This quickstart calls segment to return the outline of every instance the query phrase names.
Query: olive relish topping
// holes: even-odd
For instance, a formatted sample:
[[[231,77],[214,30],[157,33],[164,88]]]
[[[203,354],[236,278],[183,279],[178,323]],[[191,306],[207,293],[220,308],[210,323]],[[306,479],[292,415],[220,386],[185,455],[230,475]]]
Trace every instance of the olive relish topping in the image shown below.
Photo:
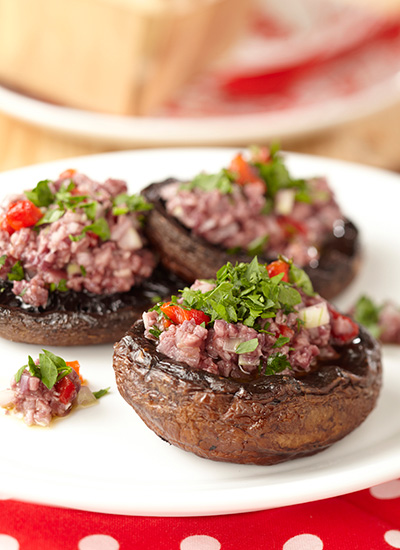
[[[20,382],[22,375],[26,371],[33,377],[37,378],[50,390],[65,377],[74,371],[75,371],[82,382],[82,379],[80,373],[80,366],[78,361],[70,361],[66,362],[63,358],[47,350],[43,349],[39,356],[38,360],[35,362],[30,355],[28,358],[28,363],[20,368],[17,372],[14,377],[16,383]],[[108,393],[110,389],[109,387],[91,393],[97,400]]]
[[[84,233],[89,231],[99,236],[102,241],[110,239],[110,230],[107,221],[104,217],[96,218],[96,214],[98,203],[94,200],[89,200],[89,195],[79,194],[75,192],[77,185],[71,180],[62,184],[57,192],[53,193],[50,188],[51,180],[41,180],[32,191],[25,191],[25,196],[37,207],[43,209],[42,216],[35,224],[35,227],[54,222],[61,218],[67,210],[75,211],[78,207],[84,211],[88,219],[94,222],[85,227],[81,235],[69,237],[75,241],[84,237]],[[130,195],[123,193],[113,198],[112,212],[114,216],[124,215],[130,212],[135,212],[148,210],[153,207],[140,195]]]
[[[277,260],[268,264],[260,264],[256,257],[249,263],[227,264],[220,268],[214,280],[196,281],[192,287],[183,289],[179,296],[173,296],[169,302],[158,304],[143,315],[146,337],[158,339],[157,350],[176,360],[186,362],[189,366],[206,370],[215,374],[234,377],[308,372],[317,365],[319,355],[325,359],[338,356],[333,346],[341,346],[353,341],[359,333],[359,327],[351,318],[340,313],[314,291],[308,275],[291,261],[282,256]]]
[[[260,319],[275,318],[277,311],[282,310],[286,313],[294,311],[294,306],[302,302],[301,295],[294,285],[310,296],[313,292],[312,285],[308,276],[303,270],[297,267],[289,260],[281,259],[268,265],[273,268],[258,263],[257,256],[249,263],[240,263],[234,266],[230,263],[225,264],[217,273],[215,282],[215,288],[206,292],[185,288],[182,292],[179,307],[185,310],[197,310],[202,312],[210,319],[206,324],[211,324],[217,319],[222,319],[229,323],[241,323],[260,332],[264,330],[259,323]],[[152,309],[166,315],[162,306],[157,305]],[[178,304],[178,297],[172,296],[170,304]],[[284,344],[280,342],[277,347]]]
[[[28,356],[28,363],[19,369],[10,382],[10,388],[0,391],[0,406],[6,410],[6,414],[13,414],[23,419],[28,426],[34,425],[47,427],[55,417],[65,417],[76,407],[88,407],[95,404],[101,397],[108,393],[110,388],[106,388],[93,392],[82,377],[80,371],[80,364],[78,360],[67,361],[44,348],[35,362],[30,355]]]
[[[27,190],[14,197],[8,197],[0,206],[0,262],[1,280],[9,282],[13,294],[21,298],[24,303],[36,307],[47,307],[49,292],[73,290],[77,292],[85,290],[95,294],[108,294],[116,292],[125,292],[151,275],[155,262],[153,252],[147,248],[141,229],[143,225],[145,212],[153,207],[140,195],[129,195],[126,181],[110,178],[104,182],[98,182],[72,169],[64,171],[56,180],[42,180],[31,190]]]
[[[265,184],[265,195],[267,199],[266,214],[272,210],[274,201],[278,192],[287,189],[295,190],[295,200],[301,202],[312,202],[312,192],[306,180],[292,177],[289,172],[279,151],[279,147],[276,143],[269,148],[256,146],[250,146],[247,158],[241,153],[237,154],[231,162],[229,167],[225,168],[214,174],[202,173],[195,176],[190,182],[186,182],[181,185],[181,189],[192,190],[197,187],[203,191],[219,190],[221,193],[228,194],[232,192],[234,182],[243,185],[251,182],[258,181]]]

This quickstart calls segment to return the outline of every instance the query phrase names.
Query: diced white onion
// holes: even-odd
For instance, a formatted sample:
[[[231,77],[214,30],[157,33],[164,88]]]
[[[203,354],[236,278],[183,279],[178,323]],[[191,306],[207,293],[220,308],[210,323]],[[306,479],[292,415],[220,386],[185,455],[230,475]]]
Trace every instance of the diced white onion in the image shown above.
[[[183,207],[180,205],[176,205],[178,206],[175,206],[172,212],[173,216],[174,216],[179,219],[180,218],[183,216],[184,212]]]
[[[260,361],[259,356],[254,356],[256,357],[251,358],[246,354],[240,354],[238,360],[238,365],[242,367],[250,366],[252,367],[259,364]]]
[[[230,338],[225,341],[223,346],[223,350],[229,352],[236,352],[236,349],[239,344],[247,340],[243,338]]]
[[[1,391],[0,392],[0,407],[2,407],[6,408],[12,405],[14,400],[14,391],[10,389],[6,389]]]
[[[97,401],[96,397],[93,394],[88,386],[81,386],[81,387],[77,397],[77,405],[83,407],[88,407],[96,403]]]
[[[276,193],[275,202],[275,210],[277,214],[283,215],[287,215],[291,213],[293,209],[295,201],[295,189],[281,189]]]
[[[72,263],[67,266],[67,271],[68,275],[74,275],[80,273],[81,273],[81,269],[79,265],[74,263]]]
[[[118,245],[120,249],[127,250],[136,250],[142,248],[142,242],[140,237],[137,231],[133,227],[129,227],[127,230],[118,241]]]
[[[315,328],[329,323],[330,318],[329,313],[326,302],[322,302],[299,310],[298,315],[299,317],[304,323],[305,328]]]

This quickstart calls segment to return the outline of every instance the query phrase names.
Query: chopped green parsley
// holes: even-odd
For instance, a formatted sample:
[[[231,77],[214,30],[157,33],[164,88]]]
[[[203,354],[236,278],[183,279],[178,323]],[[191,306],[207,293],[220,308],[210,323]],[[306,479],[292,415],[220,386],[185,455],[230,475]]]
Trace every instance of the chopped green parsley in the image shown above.
[[[10,271],[7,276],[9,281],[20,281],[24,279],[25,275],[24,270],[22,266],[21,261],[17,261],[12,267]]]
[[[69,235],[72,241],[80,241],[88,231],[96,234],[104,241],[110,239],[110,230],[107,222],[104,217],[96,218],[99,203],[94,200],[89,200],[89,196],[84,194],[76,194],[76,185],[71,179],[69,182],[63,183],[58,191],[54,193],[50,189],[51,180],[43,180],[38,183],[34,189],[25,192],[26,197],[33,202],[36,206],[46,208],[43,217],[34,225],[37,227],[55,222],[63,216],[67,210],[75,210],[79,208],[83,210],[88,218],[92,223],[85,227],[81,235]],[[113,215],[122,215],[132,212],[137,212],[151,209],[152,205],[145,200],[141,195],[136,195],[120,194],[113,199],[111,211]]]
[[[267,320],[275,318],[279,310],[287,314],[296,310],[295,306],[303,302],[299,289],[312,294],[313,290],[312,285],[307,275],[300,269],[294,266],[291,261],[280,258],[289,264],[289,282],[283,281],[284,272],[270,277],[266,265],[259,263],[256,256],[250,263],[225,264],[217,273],[216,279],[207,281],[216,286],[210,290],[205,292],[187,287],[181,291],[179,302],[177,296],[171,296],[171,303],[175,304],[184,309],[203,311],[210,319],[206,327],[211,328],[216,320],[222,320],[234,324],[239,323],[252,328],[259,333],[274,334],[268,331],[270,324]],[[288,357],[281,348],[290,342],[291,338],[282,334],[277,337],[273,346],[274,352],[267,358],[262,358],[259,367],[259,373],[263,375],[276,374],[292,368]],[[239,342],[234,350],[237,355],[255,352],[260,344],[258,336],[245,341]],[[162,332],[156,325],[148,329],[157,340]],[[165,316],[161,308],[162,304],[158,304],[151,309]]]
[[[257,167],[260,175],[266,184],[266,196],[273,200],[278,192],[283,189],[288,189],[292,188],[296,190],[296,200],[300,201],[309,202],[311,201],[310,192],[308,186],[307,181],[303,179],[296,179],[291,176],[286,166],[282,157],[279,153],[279,144],[273,144],[269,149],[270,157],[268,162],[254,162],[253,165]]]
[[[264,264],[259,264],[256,256],[251,263],[240,263],[234,266],[229,262],[218,271],[215,282],[215,288],[204,293],[199,290],[185,288],[182,292],[183,303],[179,305],[185,308],[201,310],[211,318],[211,324],[217,319],[222,319],[229,323],[241,323],[259,331],[263,328],[259,324],[260,318],[265,319],[274,317],[279,310],[289,313],[294,310],[294,306],[301,302],[301,296],[297,289],[290,284],[282,281],[282,274],[270,278]],[[312,287],[307,275],[303,276],[297,268],[290,264],[290,278],[291,282],[312,291]],[[173,297],[175,303],[177,298]]]
[[[110,389],[110,387],[108,387],[94,392],[92,392],[95,398],[98,399],[99,399],[108,393]]]
[[[218,190],[224,194],[228,194],[232,192],[232,183],[234,180],[234,176],[227,169],[223,169],[215,174],[211,174],[201,173],[196,176],[189,182],[182,184],[180,188],[191,191],[195,188],[198,188],[206,192],[214,190]]]
[[[29,191],[25,191],[26,197],[34,204],[38,207],[47,207],[54,202],[55,197],[51,190],[49,186],[50,180],[42,180],[37,184],[35,188]]]
[[[288,368],[288,369],[292,369],[291,365],[287,356],[281,353],[277,353],[271,355],[264,361],[260,365],[259,370],[261,374],[268,375],[272,375],[277,374],[283,371]]]
[[[62,279],[57,283],[59,284],[54,283],[50,283],[49,288],[50,291],[54,291],[56,290],[61,292],[65,292],[68,291],[67,283],[66,279]]]
[[[379,315],[382,307],[378,306],[367,296],[363,295],[358,300],[355,306],[354,315],[354,319],[368,329],[375,338],[379,338],[381,333],[381,329],[379,326]]]
[[[117,216],[126,214],[130,212],[146,211],[152,209],[153,205],[147,202],[143,196],[134,194],[135,195],[121,194],[116,196],[113,200],[113,206],[112,213]]]

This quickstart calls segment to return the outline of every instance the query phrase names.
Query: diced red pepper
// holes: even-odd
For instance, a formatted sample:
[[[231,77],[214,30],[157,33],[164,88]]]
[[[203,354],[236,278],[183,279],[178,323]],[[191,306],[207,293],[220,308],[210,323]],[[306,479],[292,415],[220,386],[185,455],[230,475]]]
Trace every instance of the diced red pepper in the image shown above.
[[[248,184],[246,183],[260,182],[265,185],[265,183],[258,174],[256,168],[246,161],[241,153],[238,153],[232,160],[230,165],[229,170],[234,173],[236,179],[236,183],[243,185]]]
[[[59,392],[59,401],[64,404],[67,404],[71,402],[71,398],[76,388],[73,382],[66,375],[60,380],[58,381],[54,387],[57,392]]]
[[[278,328],[281,336],[285,337],[286,338],[292,338],[294,334],[294,330],[289,327],[286,325],[282,324],[278,324]]]
[[[348,343],[358,336],[359,332],[359,328],[358,324],[349,317],[340,313],[328,303],[328,307],[331,318],[331,332],[334,339],[338,342],[343,344]]]
[[[69,179],[73,177],[76,173],[77,172],[76,169],[68,169],[64,171],[59,175],[60,180],[61,179]]]
[[[277,222],[284,232],[286,239],[298,234],[306,235],[307,232],[306,225],[299,221],[292,218],[288,216],[277,216]]]
[[[86,235],[90,237],[96,241],[98,241],[100,239],[99,235],[98,235],[95,233],[91,231],[87,231],[86,234]]]
[[[12,230],[17,231],[25,227],[30,227],[36,224],[43,216],[43,214],[40,209],[29,200],[20,200],[10,205],[6,214],[6,222]]]
[[[195,324],[199,325],[204,322],[206,324],[210,322],[211,318],[203,312],[199,310],[193,309],[188,310],[183,308],[176,304],[172,304],[171,301],[163,304],[160,308],[162,312],[166,315],[171,322],[175,324],[181,324],[187,320],[194,320]]]
[[[7,220],[6,215],[5,215],[1,217],[0,222],[0,229],[7,232],[10,236],[13,232],[14,234],[14,229],[8,224]]]
[[[283,273],[282,281],[287,282],[289,282],[289,264],[283,260],[277,260],[273,262],[272,262],[266,266],[270,278],[271,278],[282,273]]]

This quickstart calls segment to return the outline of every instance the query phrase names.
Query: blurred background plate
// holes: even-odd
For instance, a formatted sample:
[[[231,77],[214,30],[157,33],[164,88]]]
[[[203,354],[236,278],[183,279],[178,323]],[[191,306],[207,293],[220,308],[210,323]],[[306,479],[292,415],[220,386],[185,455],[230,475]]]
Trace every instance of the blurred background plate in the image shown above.
[[[246,142],[297,136],[336,126],[378,112],[400,100],[400,23],[397,17],[378,16],[362,8],[340,2],[320,2],[316,0],[290,0],[290,9],[277,11],[275,2],[263,0],[246,34],[236,46],[213,66],[181,88],[178,94],[149,116],[118,115],[74,108],[37,98],[10,87],[0,86],[0,110],[20,120],[61,133],[119,145],[197,145],[242,144]]]

